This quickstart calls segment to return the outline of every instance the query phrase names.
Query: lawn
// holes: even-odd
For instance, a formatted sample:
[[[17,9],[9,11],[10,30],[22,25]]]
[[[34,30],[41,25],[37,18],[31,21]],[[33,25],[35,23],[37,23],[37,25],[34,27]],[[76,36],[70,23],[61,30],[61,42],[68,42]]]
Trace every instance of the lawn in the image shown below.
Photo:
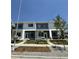
[[[24,40],[16,40],[16,43],[19,43],[23,41]],[[14,43],[14,40],[11,40],[11,43]]]
[[[24,44],[48,44],[46,40],[26,40],[28,41],[24,42]]]
[[[68,41],[64,40],[50,40],[51,43],[55,44],[64,45],[62,44],[67,45],[68,45]]]
[[[27,47],[21,46],[17,48],[16,47],[15,52],[50,52],[50,49],[47,47]]]

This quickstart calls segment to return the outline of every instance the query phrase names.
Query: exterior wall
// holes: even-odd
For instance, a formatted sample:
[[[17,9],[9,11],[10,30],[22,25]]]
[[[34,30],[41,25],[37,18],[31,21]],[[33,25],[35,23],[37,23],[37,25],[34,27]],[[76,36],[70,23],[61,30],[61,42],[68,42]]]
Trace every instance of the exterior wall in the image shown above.
[[[40,31],[49,31],[49,37],[52,38],[52,31],[56,31],[55,27],[54,26],[53,21],[49,21],[51,22],[42,22],[42,24],[45,23],[43,24],[48,23],[48,28],[44,29],[45,28],[40,29],[42,28],[38,29],[36,27],[37,22],[29,22],[31,23],[27,22],[24,22],[23,25],[23,29],[17,29],[17,31],[21,31],[22,33],[21,39],[23,39],[21,40],[25,39],[25,31],[35,31],[35,38],[39,38],[38,33]],[[33,27],[28,27],[28,24],[33,24]],[[41,23],[40,21],[39,23]]]
[[[22,34],[22,38],[20,39],[24,39],[25,35],[25,31],[23,29]]]
[[[38,33],[38,31],[35,31],[35,39],[38,39],[39,38]]]
[[[35,25],[37,24],[33,23],[24,23],[23,29],[27,29],[25,30],[30,29],[36,29],[36,26]],[[28,27],[28,24],[33,24],[33,27]]]
[[[48,29],[48,23],[36,23],[36,29]]]

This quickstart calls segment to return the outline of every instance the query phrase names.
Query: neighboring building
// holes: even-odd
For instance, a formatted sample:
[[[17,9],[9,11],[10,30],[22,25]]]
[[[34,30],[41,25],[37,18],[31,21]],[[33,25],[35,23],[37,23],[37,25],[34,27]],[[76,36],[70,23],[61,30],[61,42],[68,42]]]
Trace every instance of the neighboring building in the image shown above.
[[[15,23],[15,26],[19,26],[17,27],[18,28],[13,30],[18,32],[17,33],[18,37],[21,37],[19,38],[23,40],[24,38],[24,40],[27,39],[39,39],[43,38],[41,39],[46,38],[47,39],[48,38],[57,39],[58,38],[57,34],[58,32],[55,28],[53,22],[54,21],[49,21],[51,22],[19,22]],[[17,24],[18,24],[19,25],[17,25]]]

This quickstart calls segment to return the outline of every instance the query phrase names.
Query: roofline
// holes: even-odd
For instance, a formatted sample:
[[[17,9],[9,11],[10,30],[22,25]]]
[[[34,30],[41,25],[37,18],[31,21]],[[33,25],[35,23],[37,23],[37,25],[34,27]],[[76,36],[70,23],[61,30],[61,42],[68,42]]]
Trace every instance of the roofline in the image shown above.
[[[16,23],[49,23],[47,22],[13,22]]]

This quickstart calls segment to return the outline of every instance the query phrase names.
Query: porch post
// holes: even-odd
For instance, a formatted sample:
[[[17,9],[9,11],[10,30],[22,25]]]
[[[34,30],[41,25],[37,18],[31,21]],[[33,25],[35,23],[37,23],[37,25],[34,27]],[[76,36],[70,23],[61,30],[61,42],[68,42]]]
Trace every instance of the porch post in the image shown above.
[[[25,31],[23,29],[22,34],[22,38],[24,41],[24,38],[25,34],[24,36]]]
[[[35,41],[37,38],[37,33],[36,32],[38,31],[35,31]]]
[[[38,39],[38,31],[35,31],[35,39]]]
[[[51,39],[52,39],[52,34],[51,30],[49,30],[49,34]]]

